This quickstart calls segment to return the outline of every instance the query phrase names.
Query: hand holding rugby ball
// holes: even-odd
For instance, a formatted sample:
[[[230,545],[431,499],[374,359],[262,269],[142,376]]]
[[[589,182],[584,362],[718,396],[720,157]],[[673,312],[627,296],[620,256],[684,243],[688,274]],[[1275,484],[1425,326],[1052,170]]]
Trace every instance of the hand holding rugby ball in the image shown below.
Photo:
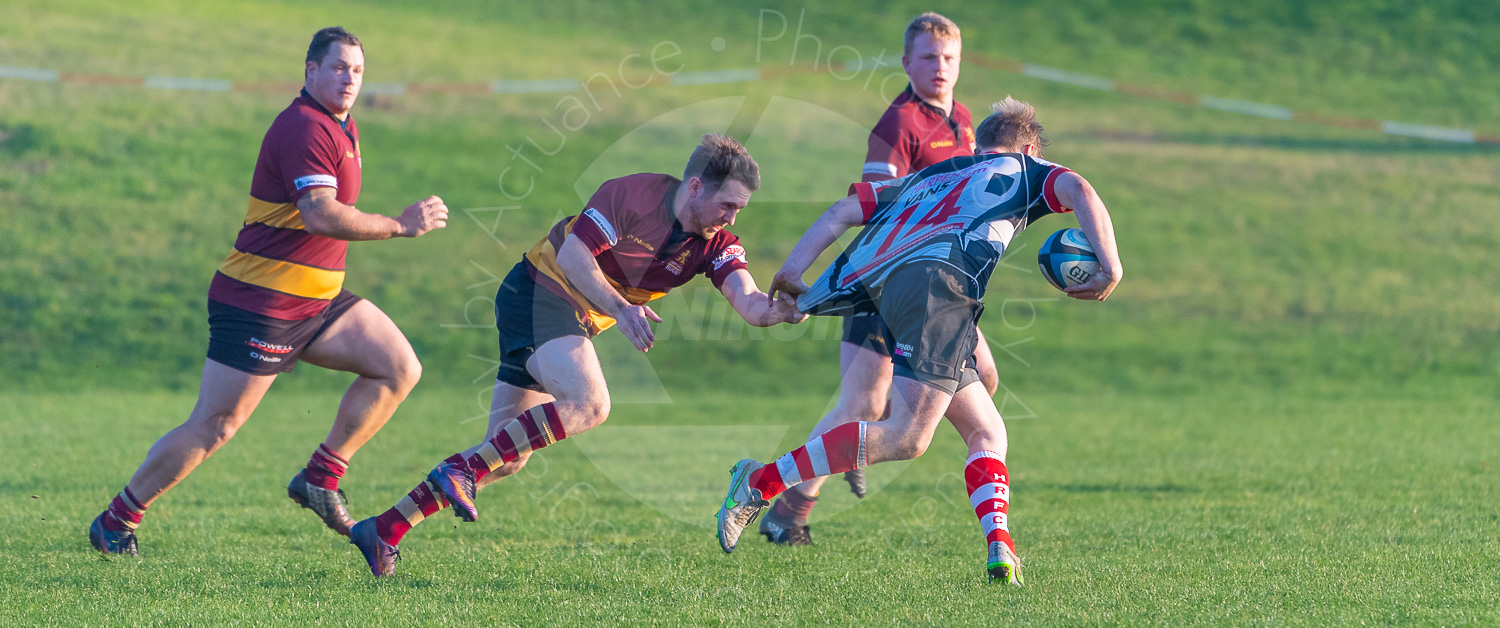
[[[1096,273],[1100,271],[1100,263],[1090,244],[1081,229],[1071,228],[1055,232],[1046,239],[1040,248],[1038,259],[1042,274],[1052,285],[1060,290],[1087,282]]]

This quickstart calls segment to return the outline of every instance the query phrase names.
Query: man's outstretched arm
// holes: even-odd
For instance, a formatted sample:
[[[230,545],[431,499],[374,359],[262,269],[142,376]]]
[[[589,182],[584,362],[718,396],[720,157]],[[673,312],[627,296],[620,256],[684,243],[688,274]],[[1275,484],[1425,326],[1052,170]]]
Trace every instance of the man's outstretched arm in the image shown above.
[[[772,299],[767,293],[760,291],[753,277],[749,271],[742,268],[735,271],[725,278],[720,287],[721,292],[740,316],[751,325],[759,327],[768,327],[781,323],[795,324],[804,321],[808,316],[797,309],[794,301],[788,298]]]
[[[297,200],[297,206],[306,229],[309,233],[346,241],[362,241],[381,240],[397,237],[416,237],[435,229],[445,228],[449,210],[440,198],[432,196],[406,208],[400,216],[395,218],[383,215],[366,213],[336,200],[334,188],[320,187],[312,190]]]
[[[834,203],[817,219],[795,246],[781,268],[774,277],[769,291],[772,299],[782,292],[795,296],[807,291],[807,287],[801,278],[821,254],[849,229],[864,224],[865,216],[857,196],[849,196]]]

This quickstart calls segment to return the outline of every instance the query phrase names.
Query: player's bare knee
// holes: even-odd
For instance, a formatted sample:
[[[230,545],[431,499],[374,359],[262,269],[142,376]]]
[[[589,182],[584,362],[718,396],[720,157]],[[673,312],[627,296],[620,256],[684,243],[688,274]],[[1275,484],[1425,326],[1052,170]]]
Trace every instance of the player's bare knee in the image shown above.
[[[423,367],[414,352],[407,352],[406,354],[397,358],[392,366],[390,378],[393,388],[403,395],[411,391],[421,379]]]
[[[197,421],[194,432],[198,438],[201,446],[211,452],[221,447],[229,441],[248,417],[248,413],[234,410],[210,414]]]
[[[607,418],[611,409],[610,397],[606,394],[600,396],[588,398],[581,403],[580,409],[585,425],[590,429],[603,423]]]

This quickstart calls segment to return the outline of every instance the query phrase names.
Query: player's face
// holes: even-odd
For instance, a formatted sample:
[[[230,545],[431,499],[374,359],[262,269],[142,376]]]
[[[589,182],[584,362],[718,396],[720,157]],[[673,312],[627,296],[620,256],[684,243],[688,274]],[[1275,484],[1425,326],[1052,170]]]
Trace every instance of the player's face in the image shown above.
[[[343,116],[351,109],[358,95],[362,82],[365,63],[361,47],[335,42],[330,48],[321,63],[306,62],[306,86],[309,92],[317,101],[336,115]]]
[[[910,55],[903,57],[903,64],[912,86],[917,95],[927,100],[946,100],[950,98],[959,75],[961,55],[961,42],[953,38],[934,38],[931,33],[922,33],[915,38]]]
[[[701,187],[701,182],[696,179],[692,180],[700,185],[690,200],[693,209],[688,213],[692,224],[684,225],[685,230],[695,233],[707,239],[711,239],[721,230],[728,226],[733,225],[738,214],[748,203],[752,192],[741,182],[731,179],[724,182],[711,194],[707,194],[707,187]]]

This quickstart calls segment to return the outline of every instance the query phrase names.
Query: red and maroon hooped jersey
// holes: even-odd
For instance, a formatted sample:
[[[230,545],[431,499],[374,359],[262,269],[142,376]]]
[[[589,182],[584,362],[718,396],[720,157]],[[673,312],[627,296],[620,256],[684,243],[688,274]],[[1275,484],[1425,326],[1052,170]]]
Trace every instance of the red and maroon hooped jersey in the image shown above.
[[[208,299],[277,319],[294,320],[307,319],[320,313],[342,289],[348,242],[306,232],[296,201],[316,187],[334,188],[338,202],[353,206],[360,192],[361,170],[357,127],[351,115],[341,123],[304,91],[274,121],[264,137],[252,179],[248,212],[231,254],[218,268],[210,287]]]
[[[976,149],[974,129],[969,109],[954,100],[951,116],[945,114],[938,108],[924,101],[909,86],[892,103],[873,129],[868,139],[868,148],[863,174],[898,178],[954,157],[972,155]]]
[[[534,279],[544,287],[569,300],[586,326],[596,335],[614,325],[615,321],[593,304],[568,281],[557,261],[557,253],[570,233],[586,244],[611,286],[630,303],[638,305],[655,300],[699,274],[706,275],[717,289],[733,271],[747,268],[746,254],[737,237],[723,229],[710,239],[682,231],[673,214],[671,205],[681,182],[673,176],[661,174],[635,174],[605,182],[592,197],[582,213],[562,220],[524,256]]]

